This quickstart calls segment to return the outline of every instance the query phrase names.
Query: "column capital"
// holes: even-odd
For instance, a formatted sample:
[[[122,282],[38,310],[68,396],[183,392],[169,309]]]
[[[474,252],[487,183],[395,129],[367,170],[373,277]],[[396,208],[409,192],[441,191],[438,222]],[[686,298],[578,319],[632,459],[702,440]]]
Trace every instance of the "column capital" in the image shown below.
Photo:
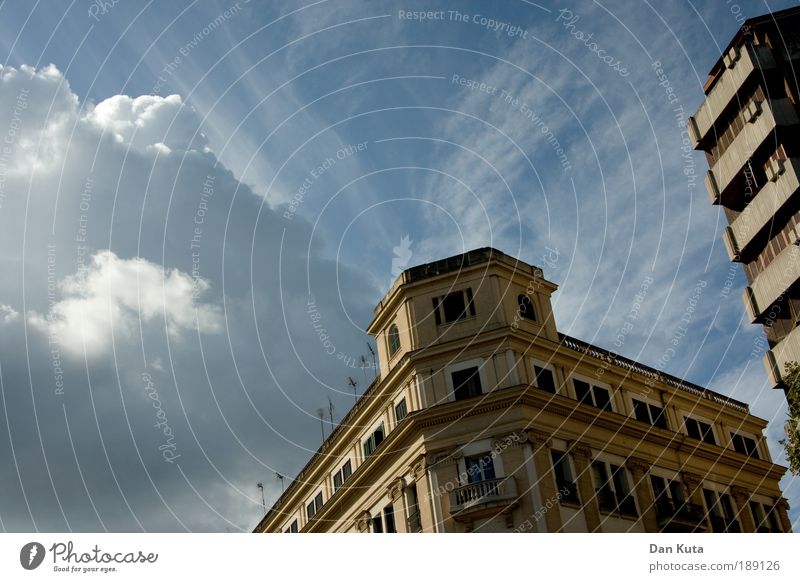
[[[409,471],[412,476],[414,480],[418,480],[422,478],[425,474],[426,470],[426,461],[425,454],[422,454],[413,461],[409,466]]]
[[[578,441],[574,441],[570,444],[569,449],[570,453],[574,456],[582,459],[588,463],[592,460],[592,450],[590,446],[585,443]]]
[[[527,440],[532,443],[535,449],[542,448],[550,448],[552,444],[551,434],[535,429],[527,429]]]
[[[638,474],[642,476],[648,472],[650,468],[651,464],[645,460],[637,457],[629,457],[626,461],[625,465],[634,475]]]
[[[371,519],[371,516],[368,511],[364,511],[359,514],[355,521],[356,526],[359,532],[364,533],[368,532]]]
[[[684,483],[690,491],[695,489],[702,484],[703,478],[697,474],[686,471],[682,471],[682,478]]]
[[[401,497],[406,485],[405,478],[399,477],[392,481],[387,488],[387,491],[392,502],[396,501]]]
[[[775,507],[781,510],[786,511],[788,512],[790,508],[790,505],[787,499],[783,497],[782,497],[775,499]]]
[[[739,504],[742,500],[747,503],[752,494],[743,487],[739,485],[731,485],[729,489],[730,493]]]

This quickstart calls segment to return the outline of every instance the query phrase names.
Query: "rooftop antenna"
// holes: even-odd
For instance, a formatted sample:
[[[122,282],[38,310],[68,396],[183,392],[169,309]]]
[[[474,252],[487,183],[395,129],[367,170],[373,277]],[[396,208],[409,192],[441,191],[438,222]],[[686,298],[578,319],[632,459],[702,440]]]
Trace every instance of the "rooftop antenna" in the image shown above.
[[[360,355],[361,366],[362,372],[364,376],[364,381],[366,386],[367,381],[366,376],[367,361],[364,355]]]
[[[354,396],[356,401],[356,403],[358,399],[356,390],[357,386],[357,382],[351,377],[348,376],[348,384],[353,388]]]
[[[367,342],[367,346],[372,357],[373,363],[373,369],[377,375],[376,355],[374,350],[369,342]]]
[[[330,396],[328,396],[329,408],[329,416],[331,424],[331,427],[333,427],[334,420],[333,419],[334,410],[334,406],[331,400]]]
[[[264,492],[264,487],[262,482],[258,482],[257,485],[261,492],[262,502],[262,506],[264,510],[265,512],[266,510]]]
[[[325,411],[322,407],[317,409],[317,414],[320,420],[321,429],[322,437],[323,443],[325,439],[324,430],[324,421]]]
[[[282,489],[282,493],[285,492],[284,477],[283,475],[277,472],[275,472],[275,474],[276,478],[280,480]]]

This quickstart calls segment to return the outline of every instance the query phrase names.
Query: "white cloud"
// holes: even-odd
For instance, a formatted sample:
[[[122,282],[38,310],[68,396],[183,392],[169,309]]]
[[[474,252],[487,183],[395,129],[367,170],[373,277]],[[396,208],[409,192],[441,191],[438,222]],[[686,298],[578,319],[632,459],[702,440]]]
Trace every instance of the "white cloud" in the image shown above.
[[[0,323],[9,323],[15,320],[18,316],[18,312],[8,305],[4,304],[0,304]]]
[[[89,266],[62,281],[59,286],[63,296],[46,316],[30,311],[29,320],[35,327],[58,337],[62,345],[71,352],[93,356],[102,354],[110,347],[113,335],[116,341],[133,339],[140,323],[159,322],[165,327],[172,338],[178,338],[182,333],[194,328],[206,333],[215,333],[223,330],[223,320],[218,306],[193,301],[209,288],[209,283],[201,278],[194,279],[189,275],[176,269],[165,271],[161,266],[139,258],[123,259],[106,249],[95,254]]]

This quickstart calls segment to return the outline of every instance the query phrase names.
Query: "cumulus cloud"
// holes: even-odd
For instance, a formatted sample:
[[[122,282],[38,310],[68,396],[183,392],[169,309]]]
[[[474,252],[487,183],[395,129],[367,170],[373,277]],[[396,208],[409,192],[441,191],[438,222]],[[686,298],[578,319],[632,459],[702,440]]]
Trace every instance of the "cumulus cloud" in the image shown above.
[[[223,320],[218,306],[195,302],[210,286],[203,278],[193,278],[188,274],[175,269],[166,270],[158,265],[140,258],[123,259],[108,250],[95,253],[86,269],[64,279],[59,286],[63,297],[53,305],[49,313],[44,315],[34,311],[29,314],[29,321],[40,330],[55,335],[69,351],[95,356],[105,353],[111,346],[112,334],[116,340],[133,338],[139,325],[154,322],[164,325],[170,336],[177,339],[182,333],[194,328],[203,333],[215,333],[223,330]],[[0,306],[1,316],[6,306]]]

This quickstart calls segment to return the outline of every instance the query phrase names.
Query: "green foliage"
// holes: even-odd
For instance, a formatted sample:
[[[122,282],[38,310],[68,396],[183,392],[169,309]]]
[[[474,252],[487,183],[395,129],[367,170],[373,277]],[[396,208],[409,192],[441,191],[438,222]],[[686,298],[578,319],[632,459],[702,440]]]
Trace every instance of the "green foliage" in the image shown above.
[[[800,475],[800,365],[793,361],[786,364],[783,380],[787,388],[787,397],[789,412],[785,428],[786,438],[781,440],[779,444],[783,445],[789,462],[789,470],[794,475]]]

